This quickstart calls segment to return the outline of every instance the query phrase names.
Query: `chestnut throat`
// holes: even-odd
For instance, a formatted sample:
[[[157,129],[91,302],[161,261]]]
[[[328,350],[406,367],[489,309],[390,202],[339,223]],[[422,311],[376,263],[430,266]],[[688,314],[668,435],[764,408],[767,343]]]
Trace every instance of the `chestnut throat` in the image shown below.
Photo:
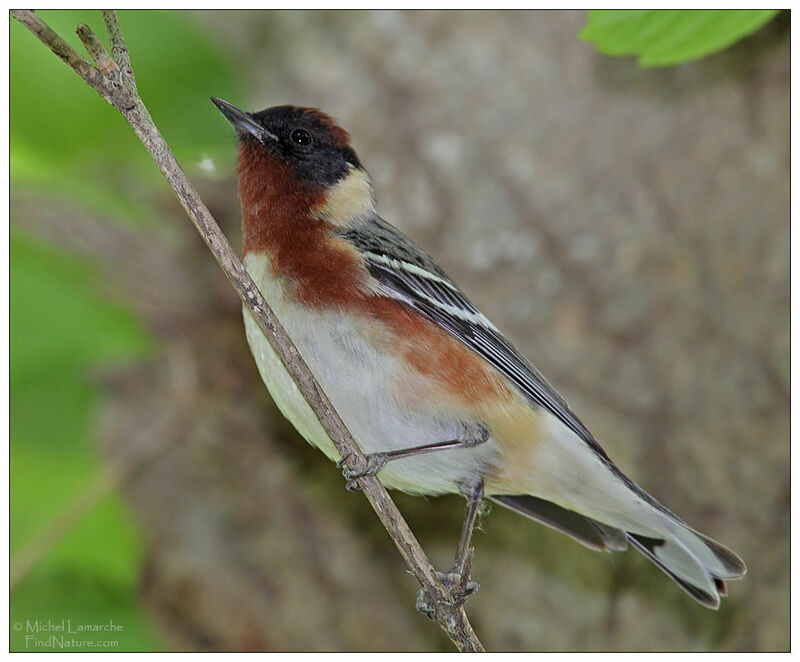
[[[308,305],[319,306],[343,305],[364,297],[362,283],[367,275],[363,262],[353,247],[345,241],[334,236],[329,225],[314,211],[325,206],[326,192],[322,187],[315,188],[298,181],[290,166],[258,145],[244,141],[240,143],[238,164],[239,194],[242,212],[243,254],[263,254],[269,258],[273,277],[286,279],[289,295]]]

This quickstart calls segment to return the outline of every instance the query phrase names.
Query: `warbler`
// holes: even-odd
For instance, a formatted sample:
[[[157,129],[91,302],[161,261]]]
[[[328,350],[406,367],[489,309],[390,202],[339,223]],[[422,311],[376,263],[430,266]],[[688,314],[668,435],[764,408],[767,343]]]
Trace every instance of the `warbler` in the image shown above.
[[[238,135],[238,190],[242,211],[243,263],[369,461],[365,474],[377,475],[385,487],[419,495],[464,494],[468,508],[454,568],[443,576],[461,600],[475,587],[465,584],[471,532],[480,500],[487,498],[560,531],[595,550],[637,549],[702,605],[717,609],[728,580],[743,577],[747,567],[734,552],[695,530],[623,474],[561,396],[540,373],[467,298],[444,270],[421,248],[378,215],[370,178],[353,148],[349,134],[330,117],[317,109],[283,105],[250,114],[221,99],[211,98]],[[247,308],[243,311],[247,338],[261,375],[277,405],[304,438],[336,462],[342,459]],[[345,476],[354,482],[359,476],[345,467]]]

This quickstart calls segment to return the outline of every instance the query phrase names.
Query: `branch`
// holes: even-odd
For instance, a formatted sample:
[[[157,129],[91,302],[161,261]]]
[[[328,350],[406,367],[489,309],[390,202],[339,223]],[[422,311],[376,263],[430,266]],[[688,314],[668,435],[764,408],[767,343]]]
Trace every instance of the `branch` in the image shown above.
[[[95,34],[83,24],[77,30],[95,64],[90,64],[43,22],[34,12],[27,10],[11,10],[12,16],[23,24],[105,99],[123,115],[146,148],[173,189],[181,204],[239,296],[261,328],[293,378],[341,456],[347,458],[350,469],[357,472],[367,468],[364,456],[285,331],[236,255],[214,219],[197,194],[152,120],[138,93],[129,55],[115,10],[102,10],[112,46],[113,61]],[[426,555],[388,493],[376,477],[358,478],[358,484],[391,537],[408,567],[421,586],[434,610],[434,618],[461,652],[479,652],[484,650],[461,606],[454,603]]]

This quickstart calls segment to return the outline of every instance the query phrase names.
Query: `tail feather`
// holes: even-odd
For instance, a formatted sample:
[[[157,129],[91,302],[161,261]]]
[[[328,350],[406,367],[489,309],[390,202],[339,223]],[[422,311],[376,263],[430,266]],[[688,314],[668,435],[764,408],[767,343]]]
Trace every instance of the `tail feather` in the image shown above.
[[[733,552],[719,543],[690,528],[680,520],[670,519],[665,523],[667,532],[664,538],[657,539],[629,533],[628,538],[631,543],[696,599],[705,605],[715,609],[719,607],[719,597],[727,595],[726,579],[738,579],[744,576],[747,570],[743,561]]]
[[[681,588],[701,604],[712,609],[718,609],[720,602],[720,596],[717,581],[705,572],[703,568],[696,563],[691,567],[692,556],[684,550],[684,554],[688,557],[682,559],[676,549],[672,549],[670,555],[672,561],[669,562],[660,557],[657,550],[668,545],[667,541],[648,538],[644,536],[629,533],[628,538],[631,544],[666,574]],[[678,544],[673,545],[677,548],[683,547]]]
[[[713,540],[695,531],[668,511],[654,508],[646,514],[647,528],[655,532],[649,536],[615,527],[542,499],[527,495],[492,495],[492,500],[570,536],[586,546],[596,550],[622,551],[630,544],[658,567],[680,587],[701,604],[712,609],[719,608],[720,596],[727,595],[726,579],[738,579],[746,573],[746,566],[735,553]]]
[[[691,529],[691,533],[702,543],[701,549],[706,550],[712,554],[711,558],[705,559],[702,555],[698,557],[715,576],[720,579],[737,579],[743,577],[747,571],[746,565],[734,552],[714,540]]]

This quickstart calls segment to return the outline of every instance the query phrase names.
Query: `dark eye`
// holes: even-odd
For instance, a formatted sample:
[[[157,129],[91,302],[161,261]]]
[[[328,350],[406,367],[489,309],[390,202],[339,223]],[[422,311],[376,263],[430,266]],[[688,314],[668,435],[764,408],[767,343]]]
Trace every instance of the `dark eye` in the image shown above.
[[[304,129],[296,129],[291,132],[290,137],[292,142],[298,145],[307,145],[311,143],[313,139],[311,133]]]

